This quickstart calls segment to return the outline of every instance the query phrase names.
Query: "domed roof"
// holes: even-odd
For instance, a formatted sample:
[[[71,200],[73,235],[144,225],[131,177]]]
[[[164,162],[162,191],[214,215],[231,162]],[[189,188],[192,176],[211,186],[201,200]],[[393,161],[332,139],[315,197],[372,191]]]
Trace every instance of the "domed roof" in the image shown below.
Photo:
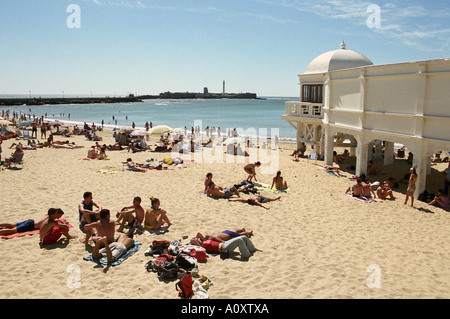
[[[307,67],[304,74],[324,73],[337,70],[357,67],[369,65],[373,65],[372,61],[363,55],[355,51],[346,49],[346,46],[344,42],[342,42],[339,49],[323,53],[311,61]]]

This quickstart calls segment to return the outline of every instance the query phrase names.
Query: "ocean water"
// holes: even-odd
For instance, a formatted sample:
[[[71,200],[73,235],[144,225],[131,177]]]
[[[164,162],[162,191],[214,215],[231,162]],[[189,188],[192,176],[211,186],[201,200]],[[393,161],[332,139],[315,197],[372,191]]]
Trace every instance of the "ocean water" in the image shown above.
[[[10,114],[16,112],[34,115],[38,117],[43,115],[47,118],[82,123],[87,122],[90,126],[93,122],[97,125],[104,121],[105,126],[131,126],[134,121],[137,128],[144,127],[146,121],[152,122],[153,126],[164,124],[176,128],[185,126],[189,129],[194,126],[199,125],[203,132],[206,127],[220,127],[223,133],[228,129],[237,128],[248,135],[273,136],[277,135],[281,138],[293,139],[296,135],[295,129],[280,117],[285,113],[285,101],[299,99],[292,97],[266,97],[261,99],[248,100],[244,99],[218,99],[214,100],[204,99],[168,100],[145,100],[141,103],[92,104],[25,106],[10,106],[0,107],[0,110],[9,110]]]

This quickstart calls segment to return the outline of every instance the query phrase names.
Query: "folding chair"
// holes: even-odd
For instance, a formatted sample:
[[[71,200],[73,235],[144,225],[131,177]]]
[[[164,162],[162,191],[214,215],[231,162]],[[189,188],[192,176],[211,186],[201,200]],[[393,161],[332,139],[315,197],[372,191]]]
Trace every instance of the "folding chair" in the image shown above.
[[[19,155],[18,155],[16,159],[14,161],[10,161],[10,165],[13,165],[14,163],[14,167],[17,168],[17,165],[22,165],[23,168],[23,159],[24,155],[23,153]]]

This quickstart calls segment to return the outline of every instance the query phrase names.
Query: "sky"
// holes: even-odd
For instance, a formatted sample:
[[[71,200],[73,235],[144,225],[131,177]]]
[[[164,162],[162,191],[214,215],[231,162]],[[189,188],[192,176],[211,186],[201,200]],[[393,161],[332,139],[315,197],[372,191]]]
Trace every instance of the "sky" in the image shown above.
[[[211,92],[222,93],[222,82],[226,83],[226,91],[231,93],[252,92],[260,96],[299,97],[298,74],[303,73],[311,60],[325,52],[338,49],[341,42],[345,41],[347,48],[359,52],[378,64],[445,58],[450,57],[450,1],[424,1],[300,0],[76,0],[0,0],[0,94],[20,94],[36,96],[48,94],[66,95],[123,96],[131,93],[139,95],[166,92],[203,92],[204,86]]]

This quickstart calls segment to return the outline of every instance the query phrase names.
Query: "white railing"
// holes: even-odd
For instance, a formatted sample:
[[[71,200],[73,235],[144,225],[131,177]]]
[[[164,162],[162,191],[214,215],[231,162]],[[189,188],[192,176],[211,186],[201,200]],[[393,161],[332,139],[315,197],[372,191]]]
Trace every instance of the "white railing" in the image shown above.
[[[323,103],[315,103],[295,101],[286,101],[285,104],[285,114],[289,116],[311,117],[316,118],[323,118]]]

